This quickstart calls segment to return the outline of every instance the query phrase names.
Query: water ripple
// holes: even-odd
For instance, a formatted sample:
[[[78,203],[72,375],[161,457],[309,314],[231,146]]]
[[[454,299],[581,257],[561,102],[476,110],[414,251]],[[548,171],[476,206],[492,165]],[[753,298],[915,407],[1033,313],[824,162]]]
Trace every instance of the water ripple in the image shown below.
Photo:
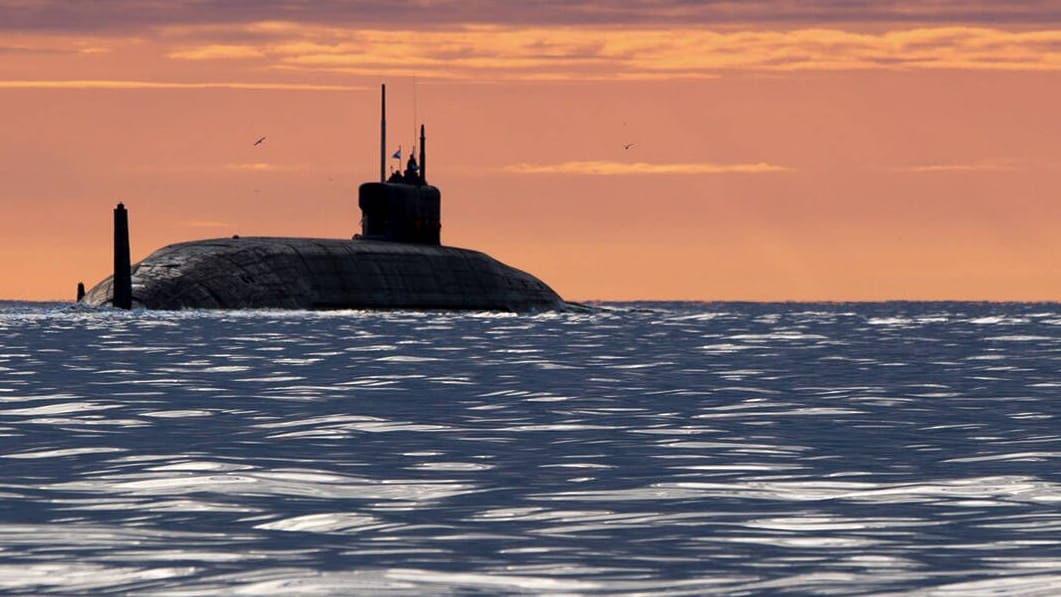
[[[1061,307],[1051,304],[901,303],[863,304],[611,304],[589,313],[535,315],[342,311],[130,312],[0,302],[0,498],[0,592],[15,594],[131,593],[148,595],[297,594],[715,594],[1045,595],[1061,592],[1060,432]]]

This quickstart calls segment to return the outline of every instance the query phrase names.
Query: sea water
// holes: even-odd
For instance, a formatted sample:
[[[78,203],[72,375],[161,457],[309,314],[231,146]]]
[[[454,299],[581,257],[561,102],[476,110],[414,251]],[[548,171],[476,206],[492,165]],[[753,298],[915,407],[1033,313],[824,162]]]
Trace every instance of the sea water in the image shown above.
[[[565,594],[746,595],[825,594],[1054,595],[1061,591],[1061,310],[1058,304],[897,303],[827,304],[644,303],[600,305],[596,312],[525,315],[481,313],[84,310],[67,305],[0,302],[0,594],[280,595]]]

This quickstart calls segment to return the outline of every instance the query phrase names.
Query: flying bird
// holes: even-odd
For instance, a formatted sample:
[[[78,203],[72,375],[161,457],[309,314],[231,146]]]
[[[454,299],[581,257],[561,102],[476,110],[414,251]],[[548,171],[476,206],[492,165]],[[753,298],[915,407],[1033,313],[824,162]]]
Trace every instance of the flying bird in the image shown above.
[[[266,138],[265,136],[262,136],[254,142],[254,146],[260,145]]]
[[[636,144],[632,143],[627,143],[629,144],[624,144],[624,150],[628,150],[633,146]]]

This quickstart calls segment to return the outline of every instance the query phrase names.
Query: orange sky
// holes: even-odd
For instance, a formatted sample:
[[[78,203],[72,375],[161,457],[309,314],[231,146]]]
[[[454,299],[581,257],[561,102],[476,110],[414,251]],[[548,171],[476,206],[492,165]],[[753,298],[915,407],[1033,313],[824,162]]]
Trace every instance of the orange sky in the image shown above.
[[[5,113],[0,160],[0,299],[71,300],[78,280],[91,286],[110,272],[111,211],[118,200],[130,207],[134,261],[170,242],[235,234],[346,237],[358,232],[357,185],[378,175],[378,84],[388,83],[391,146],[413,144],[414,119],[428,124],[428,176],[443,192],[443,243],[478,249],[538,276],[570,300],[684,299],[703,300],[1061,299],[1061,118],[1061,16],[1041,2],[988,3],[888,3],[890,13],[860,2],[719,2],[569,3],[568,18],[546,4],[539,15],[489,2],[450,2],[426,16],[405,3],[345,7],[343,3],[262,2],[261,14],[229,14],[223,3],[175,1],[164,5],[111,0],[81,5],[41,0],[38,13],[15,0],[0,0],[0,105]]]

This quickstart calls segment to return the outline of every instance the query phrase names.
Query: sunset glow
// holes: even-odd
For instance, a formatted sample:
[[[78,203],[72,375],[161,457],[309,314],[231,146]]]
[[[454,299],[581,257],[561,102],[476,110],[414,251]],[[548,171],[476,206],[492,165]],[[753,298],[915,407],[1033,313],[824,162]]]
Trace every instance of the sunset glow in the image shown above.
[[[350,237],[358,231],[357,184],[379,177],[378,88],[388,83],[391,150],[412,148],[419,122],[427,124],[429,180],[443,191],[443,243],[477,249],[537,275],[570,300],[876,300],[899,299],[1058,300],[1061,294],[1061,119],[1061,14],[1043,3],[861,2],[634,3],[577,1],[535,11],[499,3],[308,3],[273,0],[237,13],[222,2],[140,3],[130,0],[77,3],[0,0],[0,103],[9,121],[0,145],[0,299],[71,300],[78,280],[90,285],[110,273],[110,211],[119,200],[130,207],[134,261],[170,242],[231,234]]]

